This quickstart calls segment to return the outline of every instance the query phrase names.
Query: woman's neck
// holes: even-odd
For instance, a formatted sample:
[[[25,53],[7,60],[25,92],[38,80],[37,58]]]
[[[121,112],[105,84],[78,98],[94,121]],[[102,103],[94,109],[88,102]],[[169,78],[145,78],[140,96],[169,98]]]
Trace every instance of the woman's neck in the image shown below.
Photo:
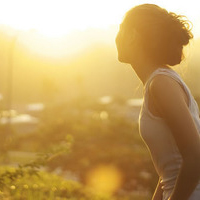
[[[135,72],[140,80],[141,80],[144,86],[146,82],[150,76],[156,69],[161,68],[165,68],[169,69],[169,67],[168,66],[158,65],[144,64],[146,65],[139,64],[141,65],[133,65],[131,64],[132,67]]]

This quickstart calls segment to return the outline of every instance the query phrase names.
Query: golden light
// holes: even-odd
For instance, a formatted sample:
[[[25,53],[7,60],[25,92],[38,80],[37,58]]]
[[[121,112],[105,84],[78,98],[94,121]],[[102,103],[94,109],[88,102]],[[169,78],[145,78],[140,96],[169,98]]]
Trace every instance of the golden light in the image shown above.
[[[34,29],[45,35],[49,37],[56,37],[61,36],[67,34],[72,31],[77,30],[84,30],[90,27],[97,28],[105,28],[111,24],[115,23],[120,18],[116,16],[116,8],[120,7],[113,1],[108,1],[104,0],[100,1],[86,0],[85,1],[77,0],[70,1],[66,0],[7,0],[0,4],[0,24],[4,24],[9,25],[15,28],[22,30]],[[114,10],[112,9],[114,2],[117,6]]]
[[[109,115],[107,111],[101,111],[100,114],[100,119],[105,120],[107,120],[109,117]]]
[[[142,0],[128,0],[121,2],[112,0],[108,1],[104,0],[83,0],[85,1],[77,0],[72,1],[64,0],[7,0],[0,3],[0,23],[10,25],[20,29],[30,29],[34,28],[48,35],[57,35],[64,34],[75,29],[84,29],[89,27],[93,27],[104,28],[112,24],[118,23],[121,18],[127,10],[134,6],[138,4],[146,3],[146,1]],[[200,16],[198,10],[197,2],[194,0],[189,1],[191,2],[178,0],[176,1],[171,0],[167,1],[154,0],[150,0],[148,3],[154,3],[164,7],[171,10],[183,12],[187,15],[191,16],[192,18]]]
[[[17,37],[32,50],[40,54],[44,54],[50,57],[54,57],[66,55],[70,52],[75,52],[88,46],[86,45],[95,41],[99,41],[101,43],[103,37],[105,41],[112,41],[113,46],[117,28],[113,29],[110,27],[118,27],[126,11],[132,7],[139,4],[146,3],[146,0],[128,0],[124,1],[108,0],[75,0],[71,1],[67,0],[7,0],[5,1],[0,1],[0,25],[6,25],[18,30],[27,32],[26,37],[24,33]],[[172,0],[165,1],[155,0],[149,0],[148,3],[154,3],[170,11],[185,15],[194,23],[194,33],[195,37],[200,37],[200,14],[196,0],[185,1],[179,0],[176,1]],[[106,30],[104,34],[95,30]]]
[[[95,192],[104,194],[111,195],[121,186],[122,180],[122,176],[120,172],[115,166],[111,165],[102,165],[98,166],[91,171],[89,173],[87,177],[87,185],[92,188]]]
[[[49,37],[55,37],[63,35],[68,33],[74,30],[84,30],[89,27],[98,28],[106,28],[113,24],[119,24],[123,16],[127,10],[134,6],[140,4],[147,2],[143,0],[134,0],[136,1],[128,0],[124,1],[106,0],[83,0],[85,1],[77,0],[70,1],[66,0],[7,0],[0,2],[0,24],[6,24],[21,30],[35,29]],[[194,18],[200,20],[200,15],[198,9],[197,2],[194,0],[189,1],[191,2],[178,0],[176,1],[171,0],[165,1],[155,0],[151,0],[147,3],[154,3],[173,11],[180,11],[180,14],[184,14],[194,20]]]

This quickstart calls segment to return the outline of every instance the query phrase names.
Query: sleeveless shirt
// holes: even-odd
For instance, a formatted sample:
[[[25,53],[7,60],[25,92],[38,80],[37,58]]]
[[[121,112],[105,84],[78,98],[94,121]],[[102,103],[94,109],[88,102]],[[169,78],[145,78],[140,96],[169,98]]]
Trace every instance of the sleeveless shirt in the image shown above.
[[[192,116],[194,120],[196,126],[200,134],[200,125],[199,110],[198,106],[189,89],[181,78],[174,70],[170,69],[162,68],[158,68],[151,74],[144,87],[144,99],[143,104],[141,108],[139,119],[139,128],[140,134],[144,141],[150,153],[153,163],[158,174],[161,179],[161,184],[163,191],[163,196],[162,200],[167,200],[170,196],[175,185],[176,180],[182,163],[182,157],[179,151],[172,133],[170,129],[164,120],[164,119],[153,115],[148,108],[148,100],[149,96],[148,94],[149,90],[149,86],[153,78],[157,75],[161,74],[170,77],[179,83],[183,88],[188,98],[189,102],[189,109]],[[200,181],[190,197],[189,200],[200,200]]]

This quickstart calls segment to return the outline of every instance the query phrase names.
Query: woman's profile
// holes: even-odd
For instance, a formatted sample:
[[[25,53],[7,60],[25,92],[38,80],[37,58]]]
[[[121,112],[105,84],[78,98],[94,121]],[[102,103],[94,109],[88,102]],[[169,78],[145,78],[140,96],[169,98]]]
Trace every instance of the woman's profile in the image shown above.
[[[143,4],[135,7],[127,12],[120,26],[120,29],[116,38],[116,44],[118,52],[118,61],[130,64],[137,75],[144,85],[144,99],[139,118],[139,130],[142,137],[149,149],[154,165],[159,176],[159,180],[153,196],[151,200],[200,200],[200,125],[199,110],[196,102],[187,86],[181,78],[171,67],[181,63],[183,56],[183,47],[186,46],[193,37],[190,29],[189,22],[183,17],[170,12],[154,4]]]

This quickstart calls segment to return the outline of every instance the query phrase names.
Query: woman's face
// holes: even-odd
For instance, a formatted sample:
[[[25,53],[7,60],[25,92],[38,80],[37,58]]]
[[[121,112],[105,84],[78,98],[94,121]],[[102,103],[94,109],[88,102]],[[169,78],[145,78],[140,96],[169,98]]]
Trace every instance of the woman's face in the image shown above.
[[[132,64],[138,59],[138,53],[139,48],[138,44],[138,40],[136,32],[135,33],[134,29],[131,30],[126,27],[124,27],[123,22],[120,26],[120,28],[115,40],[118,52],[118,59],[120,62]]]
[[[130,55],[129,56],[130,52],[130,45],[128,39],[128,34],[126,30],[125,32],[125,27],[124,29],[123,24],[121,24],[119,30],[118,34],[117,34],[115,42],[116,42],[117,49],[118,53],[118,59],[121,63],[122,62],[128,63]]]

